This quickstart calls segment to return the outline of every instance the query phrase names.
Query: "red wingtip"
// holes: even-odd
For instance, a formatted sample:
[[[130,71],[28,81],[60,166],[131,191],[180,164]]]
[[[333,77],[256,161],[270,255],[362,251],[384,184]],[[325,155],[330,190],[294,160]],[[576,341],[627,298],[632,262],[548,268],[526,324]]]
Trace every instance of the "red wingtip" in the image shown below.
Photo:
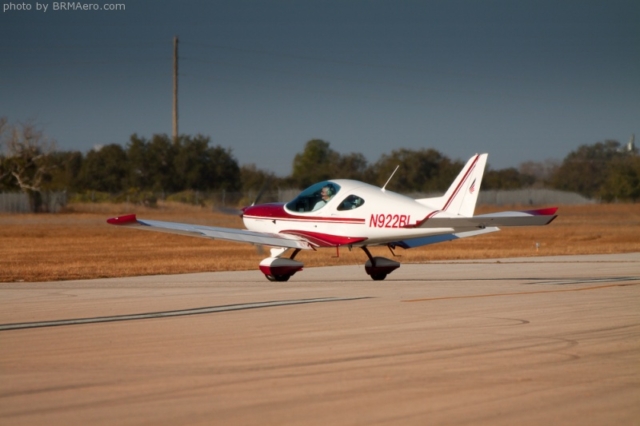
[[[130,215],[126,215],[108,219],[107,222],[108,224],[117,225],[125,225],[134,223],[138,222],[135,214],[128,214]]]
[[[524,212],[534,215],[539,216],[539,215],[543,216],[547,216],[554,215],[558,209],[558,207],[551,207],[549,208],[539,209],[535,210],[531,210]]]

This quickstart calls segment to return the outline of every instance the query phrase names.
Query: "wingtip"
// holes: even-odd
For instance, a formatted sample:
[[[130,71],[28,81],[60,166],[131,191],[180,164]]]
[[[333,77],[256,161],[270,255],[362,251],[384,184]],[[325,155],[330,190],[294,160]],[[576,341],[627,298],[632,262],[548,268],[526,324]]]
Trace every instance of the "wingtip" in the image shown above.
[[[109,224],[116,225],[123,225],[132,224],[137,222],[137,219],[135,214],[128,214],[130,215],[126,215],[107,219],[107,223]]]
[[[529,210],[524,212],[535,216],[548,216],[555,215],[558,209],[558,207],[551,207],[547,208],[533,210]]]

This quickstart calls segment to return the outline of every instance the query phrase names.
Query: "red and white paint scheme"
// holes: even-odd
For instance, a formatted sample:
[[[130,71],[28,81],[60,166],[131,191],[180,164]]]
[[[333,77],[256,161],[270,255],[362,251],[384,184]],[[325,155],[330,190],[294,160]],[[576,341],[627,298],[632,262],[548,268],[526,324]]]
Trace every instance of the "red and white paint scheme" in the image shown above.
[[[442,197],[413,199],[378,187],[354,180],[336,179],[320,182],[304,190],[290,203],[272,203],[245,207],[241,214],[246,230],[138,219],[134,214],[108,219],[109,224],[132,226],[140,229],[271,246],[271,256],[260,262],[259,269],[271,281],[286,281],[304,266],[294,258],[302,250],[315,250],[319,248],[358,247],[368,256],[364,271],[375,280],[382,280],[401,265],[397,262],[383,257],[373,257],[367,247],[385,245],[392,251],[399,246],[405,249],[498,231],[502,226],[535,226],[546,225],[554,219],[557,208],[523,211],[510,211],[473,216],[487,159],[487,154],[477,154],[470,159]],[[289,250],[293,250],[290,256],[284,256]]]

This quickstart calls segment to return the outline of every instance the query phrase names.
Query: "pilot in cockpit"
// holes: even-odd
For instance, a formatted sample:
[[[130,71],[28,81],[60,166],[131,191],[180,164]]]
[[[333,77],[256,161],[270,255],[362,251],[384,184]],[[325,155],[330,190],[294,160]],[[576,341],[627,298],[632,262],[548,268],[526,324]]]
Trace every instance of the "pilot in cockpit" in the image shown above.
[[[319,210],[320,208],[324,207],[327,203],[335,194],[335,192],[332,186],[328,185],[324,186],[321,190],[321,198],[314,206],[312,210],[313,211]]]

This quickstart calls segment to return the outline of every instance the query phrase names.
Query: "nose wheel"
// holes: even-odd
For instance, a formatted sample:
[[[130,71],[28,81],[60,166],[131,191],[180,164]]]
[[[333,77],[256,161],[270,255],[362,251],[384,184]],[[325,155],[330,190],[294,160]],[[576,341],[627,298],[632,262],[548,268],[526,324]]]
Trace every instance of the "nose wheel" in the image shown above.
[[[288,281],[291,276],[292,275],[269,275],[265,274],[265,276],[269,281],[274,282],[284,282]]]
[[[278,252],[272,249],[272,257],[264,259],[260,262],[259,268],[268,280],[272,282],[284,282],[288,281],[290,277],[303,268],[303,263],[294,260],[294,258],[300,251],[300,249],[296,249],[292,254],[290,258],[285,258],[277,257]],[[281,256],[286,249],[278,251]]]

